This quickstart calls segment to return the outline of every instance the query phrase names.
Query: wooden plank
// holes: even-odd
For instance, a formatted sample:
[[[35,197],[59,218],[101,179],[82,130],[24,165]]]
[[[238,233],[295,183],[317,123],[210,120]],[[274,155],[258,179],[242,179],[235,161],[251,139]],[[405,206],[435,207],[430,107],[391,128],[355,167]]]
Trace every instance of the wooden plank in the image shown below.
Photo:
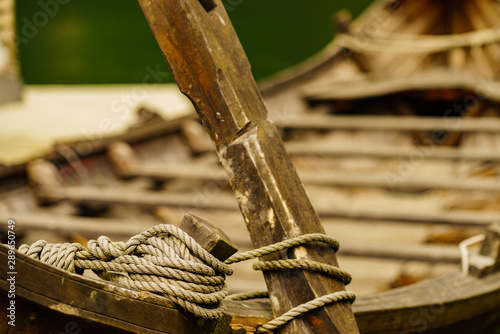
[[[409,244],[405,245],[393,245],[379,242],[369,243],[352,242],[345,245],[339,250],[339,255],[371,258],[390,259],[397,259],[411,261],[420,261],[434,263],[450,263],[457,264],[461,263],[461,256],[457,246],[429,245],[413,245]]]
[[[163,1],[159,0],[138,0],[181,90],[191,99],[207,131],[210,135],[229,178],[252,238],[255,247],[265,246],[284,239],[308,233],[320,233],[324,232],[318,217],[311,205],[279,137],[276,127],[267,120],[267,111],[251,73],[250,66],[221,1],[204,1],[211,7],[203,6],[196,0]],[[277,317],[295,306],[319,296],[344,289],[342,282],[315,273],[297,270],[293,276],[293,286],[287,272],[264,272],[274,311]],[[349,303],[336,303],[314,311],[307,317],[299,317],[282,328],[281,333],[354,333],[359,332]],[[321,261],[337,265],[335,254],[331,249],[318,245],[311,247],[300,247],[288,252],[288,256]],[[266,260],[277,259],[279,255],[266,256]],[[322,249],[321,257],[317,252],[318,247]]]
[[[439,69],[437,70],[429,70],[415,73],[411,75],[369,80],[356,80],[348,82],[339,82],[328,85],[312,83],[304,87],[301,92],[304,97],[313,101],[344,100],[377,97],[400,92],[413,91],[448,89],[454,89],[462,93],[464,98],[469,97],[468,92],[473,92],[482,97],[495,101],[500,101],[500,94],[498,90],[499,83],[496,81],[492,81],[485,84],[483,78],[477,75],[465,72]]]
[[[405,117],[405,118],[390,116],[355,116],[321,115],[317,115],[295,115],[286,119],[282,118],[276,121],[277,126],[289,129],[339,130],[399,131],[427,131],[472,132],[497,133],[500,131],[500,119],[486,117],[466,119],[450,117],[448,118],[423,117]]]
[[[197,200],[193,193],[165,192],[156,192],[132,189],[123,187],[122,189],[117,187],[109,188],[102,188],[87,186],[74,186],[65,188],[59,187],[55,188],[41,187],[37,189],[37,197],[44,199],[49,199],[53,202],[64,200],[76,203],[86,203],[117,204],[134,205],[146,207],[167,206],[194,208],[202,209],[207,208],[218,210],[232,210],[237,209],[237,201],[230,195],[218,196],[216,201],[210,201],[210,203],[203,203],[203,201]]]
[[[237,210],[236,202],[232,196],[222,193],[207,200],[198,199],[194,193],[178,192],[158,192],[124,189],[87,187],[50,188],[38,188],[38,196],[43,199],[49,198],[53,201],[66,200],[77,203],[83,203],[122,204],[148,207],[165,206],[217,210]],[[431,212],[415,211],[408,212],[384,211],[369,209],[359,209],[355,210],[338,207],[330,207],[318,206],[317,211],[321,217],[340,217],[361,220],[380,220],[400,222],[417,222],[471,226],[482,226],[487,225],[494,221],[500,221],[500,214],[494,212],[454,211]]]
[[[365,324],[360,326],[361,331],[368,333],[377,333],[398,334],[403,332],[417,333],[425,327],[425,332],[434,333],[455,333],[460,332],[460,323],[469,319],[473,322],[474,326],[480,325],[472,319],[497,309],[500,305],[500,274],[493,275],[482,280],[462,275],[458,273],[425,280],[403,288],[391,290],[383,293],[370,295],[355,304],[358,322]],[[373,312],[375,303],[379,312]],[[498,311],[495,317],[498,321]],[[448,325],[452,328],[447,330]]]
[[[340,187],[357,187],[388,188],[392,190],[418,189],[425,190],[448,190],[467,191],[500,192],[500,182],[489,180],[438,178],[399,178],[398,176],[353,174],[344,172],[311,172],[300,170],[298,172],[304,184]],[[130,163],[126,166],[123,161],[114,163],[115,168],[122,177],[148,177],[160,180],[168,180],[182,178],[201,181],[215,181],[219,187],[224,188],[227,184],[227,177],[222,169],[217,166],[208,166],[197,163],[167,164],[144,164]],[[313,146],[309,153],[314,152],[333,152],[327,148],[315,150]],[[363,156],[361,152],[355,152],[350,156]],[[388,156],[390,151],[378,151],[383,155]],[[306,150],[306,145],[302,145],[301,149]],[[481,157],[480,154],[471,157]],[[341,152],[341,150],[332,153]]]
[[[4,226],[9,219],[13,219],[17,222],[16,231],[38,230],[53,231],[63,233],[78,233],[96,235],[106,235],[129,236],[137,234],[159,223],[153,220],[147,221],[128,220],[108,218],[91,218],[79,217],[42,212],[31,213],[27,212],[0,212],[0,220]]]
[[[317,206],[317,211],[321,217],[332,217],[347,218],[355,220],[377,220],[399,222],[416,222],[437,224],[467,226],[486,226],[495,221],[500,221],[500,215],[496,212],[453,211],[436,212],[416,211],[407,211],[403,212],[393,211],[385,211],[370,209],[356,209],[356,210],[338,207],[325,207]]]
[[[386,188],[393,190],[418,189],[425,190],[442,190],[447,189],[452,190],[465,191],[500,192],[500,182],[491,180],[458,179],[446,178],[418,178],[414,177],[408,178],[401,178],[385,175],[371,175],[361,174],[355,175],[351,173],[321,172],[323,173],[299,172],[304,183],[309,184],[324,185],[342,187],[363,187]]]
[[[335,157],[344,158],[359,158],[392,159],[399,159],[400,157],[425,156],[425,159],[440,160],[480,161],[500,161],[500,153],[497,151],[488,151],[442,147],[423,146],[403,147],[382,147],[378,146],[374,147],[336,147],[317,140],[313,141],[289,142],[284,145],[290,155]]]

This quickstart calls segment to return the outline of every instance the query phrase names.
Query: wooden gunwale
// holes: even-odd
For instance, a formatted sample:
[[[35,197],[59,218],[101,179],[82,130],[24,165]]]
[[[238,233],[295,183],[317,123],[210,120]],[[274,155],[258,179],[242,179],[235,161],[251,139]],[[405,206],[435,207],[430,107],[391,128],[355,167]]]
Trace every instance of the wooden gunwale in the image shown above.
[[[19,297],[59,312],[104,325],[108,325],[133,333],[169,333],[174,334],[195,333],[203,333],[195,323],[180,311],[168,299],[149,293],[128,289],[93,279],[62,271],[21,254],[16,254],[17,267],[16,284],[16,293]],[[416,332],[422,326],[421,322],[412,323],[411,319],[420,319],[426,315],[429,319],[426,330],[441,329],[458,321],[472,320],[476,317],[500,307],[500,271],[483,279],[479,279],[457,273],[426,280],[413,285],[375,294],[359,296],[353,307],[358,324],[362,333],[387,333]],[[252,301],[240,302],[227,300],[225,304],[228,309],[227,315],[233,319],[233,327],[245,319],[251,324],[257,325],[271,319],[272,315],[268,301]],[[0,288],[6,292],[9,288],[7,282],[7,247],[3,244],[0,248]],[[46,279],[40,280],[41,274]]]

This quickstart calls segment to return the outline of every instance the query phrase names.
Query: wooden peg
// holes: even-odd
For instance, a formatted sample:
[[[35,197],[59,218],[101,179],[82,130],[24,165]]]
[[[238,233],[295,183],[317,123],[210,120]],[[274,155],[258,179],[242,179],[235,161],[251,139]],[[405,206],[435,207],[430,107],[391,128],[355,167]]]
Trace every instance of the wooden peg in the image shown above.
[[[186,214],[183,219],[180,228],[190,235],[194,239],[205,249],[221,261],[225,260],[238,251],[237,247],[224,232],[215,225],[201,218],[190,214]]]
[[[186,214],[183,219],[180,225],[180,228],[195,240],[206,250],[222,262],[238,251],[238,249],[235,245],[223,231],[213,224],[203,219],[191,214]],[[205,332],[215,334],[232,333],[230,326],[230,324],[232,317],[225,315],[216,320],[211,320],[197,319],[197,325],[205,331]]]

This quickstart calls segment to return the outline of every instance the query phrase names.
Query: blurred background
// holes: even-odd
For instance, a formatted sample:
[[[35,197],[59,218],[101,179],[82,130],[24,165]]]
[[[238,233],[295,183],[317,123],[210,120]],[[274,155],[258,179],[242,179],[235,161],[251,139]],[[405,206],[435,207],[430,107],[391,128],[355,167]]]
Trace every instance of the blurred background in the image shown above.
[[[44,24],[39,24],[28,27],[29,22],[35,22],[34,17],[44,7],[40,5],[51,1],[17,0],[17,18],[18,32],[25,28],[34,37],[25,43],[20,43],[20,58],[23,78],[27,84],[81,84],[140,83],[146,74],[146,67],[161,64],[166,71],[167,66],[136,0],[71,0],[60,6],[57,14],[51,15],[50,10],[46,10],[51,18]],[[297,63],[316,53],[332,40],[334,29],[331,17],[334,12],[344,8],[348,9],[356,16],[373,1],[369,0],[318,0],[314,1],[292,0],[225,0],[225,5],[230,17],[251,62],[256,79],[260,79]]]

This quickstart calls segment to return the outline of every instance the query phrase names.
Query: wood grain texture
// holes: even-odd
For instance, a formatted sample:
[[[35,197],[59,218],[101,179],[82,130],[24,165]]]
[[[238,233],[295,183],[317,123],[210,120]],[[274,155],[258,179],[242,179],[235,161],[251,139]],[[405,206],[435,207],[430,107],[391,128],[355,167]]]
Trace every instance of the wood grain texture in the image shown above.
[[[76,322],[82,330],[87,328],[108,333],[168,333],[172,334],[205,333],[180,309],[167,299],[150,293],[136,291],[62,271],[21,254],[16,254],[16,298],[20,301],[17,316],[19,320],[27,319],[22,328],[27,328],[26,333],[44,334],[50,331],[57,331],[64,320]],[[369,295],[361,295],[353,306],[357,321],[362,333],[371,334],[379,333],[398,334],[402,332],[417,333],[425,326],[425,333],[457,333],[458,329],[469,328],[478,331],[499,321],[500,293],[500,272],[481,279],[456,273],[431,279],[406,287]],[[268,300],[241,301],[224,301],[228,310],[226,314],[231,320],[232,328],[246,328],[250,334],[260,324],[267,322],[274,317]],[[7,246],[0,246],[0,289],[8,292],[7,277]],[[33,313],[52,317],[31,317]],[[52,318],[60,321],[53,322]]]
[[[158,0],[139,0],[140,4],[182,92],[191,99],[207,131],[210,135],[229,178],[252,238],[255,248],[307,233],[324,232],[318,217],[309,201],[273,123],[267,120],[267,111],[251,73],[250,66],[221,2],[215,1],[216,6],[208,11],[196,0],[165,1]],[[315,273],[294,270],[281,273],[265,273],[274,313],[277,317],[295,306],[318,296],[345,289],[342,283]],[[295,320],[283,327],[282,333],[357,333],[357,326],[349,304],[340,303],[327,306]],[[311,259],[338,265],[333,250],[320,245],[311,245],[288,252],[287,256]],[[273,255],[265,259],[275,259],[281,256]]]

